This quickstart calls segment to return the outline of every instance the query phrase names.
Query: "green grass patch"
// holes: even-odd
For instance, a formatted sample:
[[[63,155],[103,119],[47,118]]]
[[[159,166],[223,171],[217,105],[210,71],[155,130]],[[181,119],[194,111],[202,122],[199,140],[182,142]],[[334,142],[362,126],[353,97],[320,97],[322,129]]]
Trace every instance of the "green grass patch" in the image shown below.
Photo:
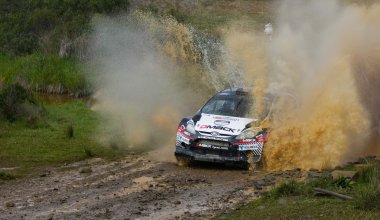
[[[88,158],[94,156],[110,159],[116,159],[121,157],[128,152],[122,149],[113,149],[107,148],[98,143],[94,136],[101,117],[89,108],[84,101],[77,100],[63,103],[46,104],[44,107],[47,111],[46,115],[42,117],[32,126],[28,126],[28,121],[22,119],[18,119],[12,123],[0,121],[0,167],[20,167],[19,172],[27,172],[31,169],[47,165],[76,161]],[[72,126],[72,133],[68,138],[67,129]]]
[[[359,168],[359,173],[358,177],[354,182],[345,178],[339,178],[335,180],[328,176],[325,176],[306,183],[293,180],[279,184],[278,186],[267,192],[263,193],[261,198],[248,204],[229,214],[217,218],[220,219],[380,219],[380,165],[376,164],[368,164],[368,166],[363,166]],[[334,197],[322,196],[315,196],[313,189],[316,187],[322,188],[348,195],[353,197],[353,200],[345,201]]]
[[[219,219],[294,219],[380,219],[380,212],[376,211],[368,211],[360,210],[355,207],[355,202],[351,201],[343,201],[339,199],[332,198],[305,196],[293,196],[291,197],[286,197],[286,204],[279,202],[279,199],[261,199],[253,202],[226,216],[219,217]]]
[[[28,56],[16,57],[8,56],[4,55],[0,55],[0,82],[8,84],[19,82],[26,84],[30,89],[50,93],[75,93],[79,91],[83,92],[88,90],[89,88],[86,78],[81,68],[81,64],[75,58],[61,58],[55,55],[49,55],[33,54]]]
[[[0,180],[9,180],[14,179],[17,177],[13,174],[8,172],[0,171]]]
[[[375,164],[377,165],[372,165],[364,167],[359,171],[359,177],[358,181],[360,184],[357,188],[355,196],[356,196],[356,204],[358,208],[365,210],[376,210],[380,211],[380,164]]]

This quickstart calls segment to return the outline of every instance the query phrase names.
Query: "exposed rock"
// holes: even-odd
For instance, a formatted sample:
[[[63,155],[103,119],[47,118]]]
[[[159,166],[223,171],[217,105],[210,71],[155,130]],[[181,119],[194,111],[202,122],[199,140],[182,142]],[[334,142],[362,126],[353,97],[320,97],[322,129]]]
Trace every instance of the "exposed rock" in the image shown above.
[[[335,180],[341,177],[344,177],[349,179],[353,179],[357,177],[358,176],[358,172],[356,171],[337,170],[335,170],[331,172],[331,175],[333,178]]]

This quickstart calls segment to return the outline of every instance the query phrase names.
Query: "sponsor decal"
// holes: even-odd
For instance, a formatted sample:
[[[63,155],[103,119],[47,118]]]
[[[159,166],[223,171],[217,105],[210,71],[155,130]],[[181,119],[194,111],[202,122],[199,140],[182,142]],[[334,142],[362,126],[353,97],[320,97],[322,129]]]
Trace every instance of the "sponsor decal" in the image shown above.
[[[184,135],[180,133],[177,133],[177,138],[176,140],[178,145],[179,143],[179,146],[182,142],[186,144],[190,144],[190,139]]]
[[[217,149],[224,150],[228,150],[228,147],[220,146],[216,146],[208,144],[201,143],[197,145],[204,148]]]
[[[200,125],[200,127],[198,128],[203,129],[210,129],[219,130],[226,131],[234,133],[237,129],[233,129],[228,127],[215,125]]]
[[[255,156],[256,155],[259,156],[261,155],[264,143],[262,142],[251,142],[247,144],[239,144],[238,146],[239,151],[247,151],[249,150],[253,152]]]
[[[267,140],[267,135],[266,133],[265,138],[263,134],[260,134],[252,138],[242,139],[238,142],[235,144],[250,144],[256,142],[266,142]]]
[[[214,123],[216,125],[222,126],[227,125],[231,124],[230,123],[230,121],[224,120],[215,120]]]
[[[239,121],[239,118],[227,117],[215,116],[212,118],[217,119],[224,120],[235,121]]]
[[[228,141],[228,139],[224,138],[217,137],[207,136],[201,136],[198,138],[205,139],[215,140],[224,141]]]

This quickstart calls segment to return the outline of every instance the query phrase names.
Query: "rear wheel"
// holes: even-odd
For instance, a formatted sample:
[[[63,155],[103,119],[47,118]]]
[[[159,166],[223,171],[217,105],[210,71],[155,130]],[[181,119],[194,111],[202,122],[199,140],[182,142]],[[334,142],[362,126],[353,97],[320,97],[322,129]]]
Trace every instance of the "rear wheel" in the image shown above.
[[[190,164],[190,160],[188,158],[181,156],[176,156],[177,164],[178,166],[183,167],[188,167]]]

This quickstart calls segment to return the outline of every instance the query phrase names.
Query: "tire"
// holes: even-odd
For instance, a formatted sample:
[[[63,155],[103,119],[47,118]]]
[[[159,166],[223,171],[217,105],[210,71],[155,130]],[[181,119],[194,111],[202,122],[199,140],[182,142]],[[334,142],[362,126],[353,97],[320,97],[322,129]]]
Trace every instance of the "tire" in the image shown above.
[[[176,156],[177,164],[178,166],[182,167],[186,167],[190,166],[190,160],[188,158],[181,156]]]

